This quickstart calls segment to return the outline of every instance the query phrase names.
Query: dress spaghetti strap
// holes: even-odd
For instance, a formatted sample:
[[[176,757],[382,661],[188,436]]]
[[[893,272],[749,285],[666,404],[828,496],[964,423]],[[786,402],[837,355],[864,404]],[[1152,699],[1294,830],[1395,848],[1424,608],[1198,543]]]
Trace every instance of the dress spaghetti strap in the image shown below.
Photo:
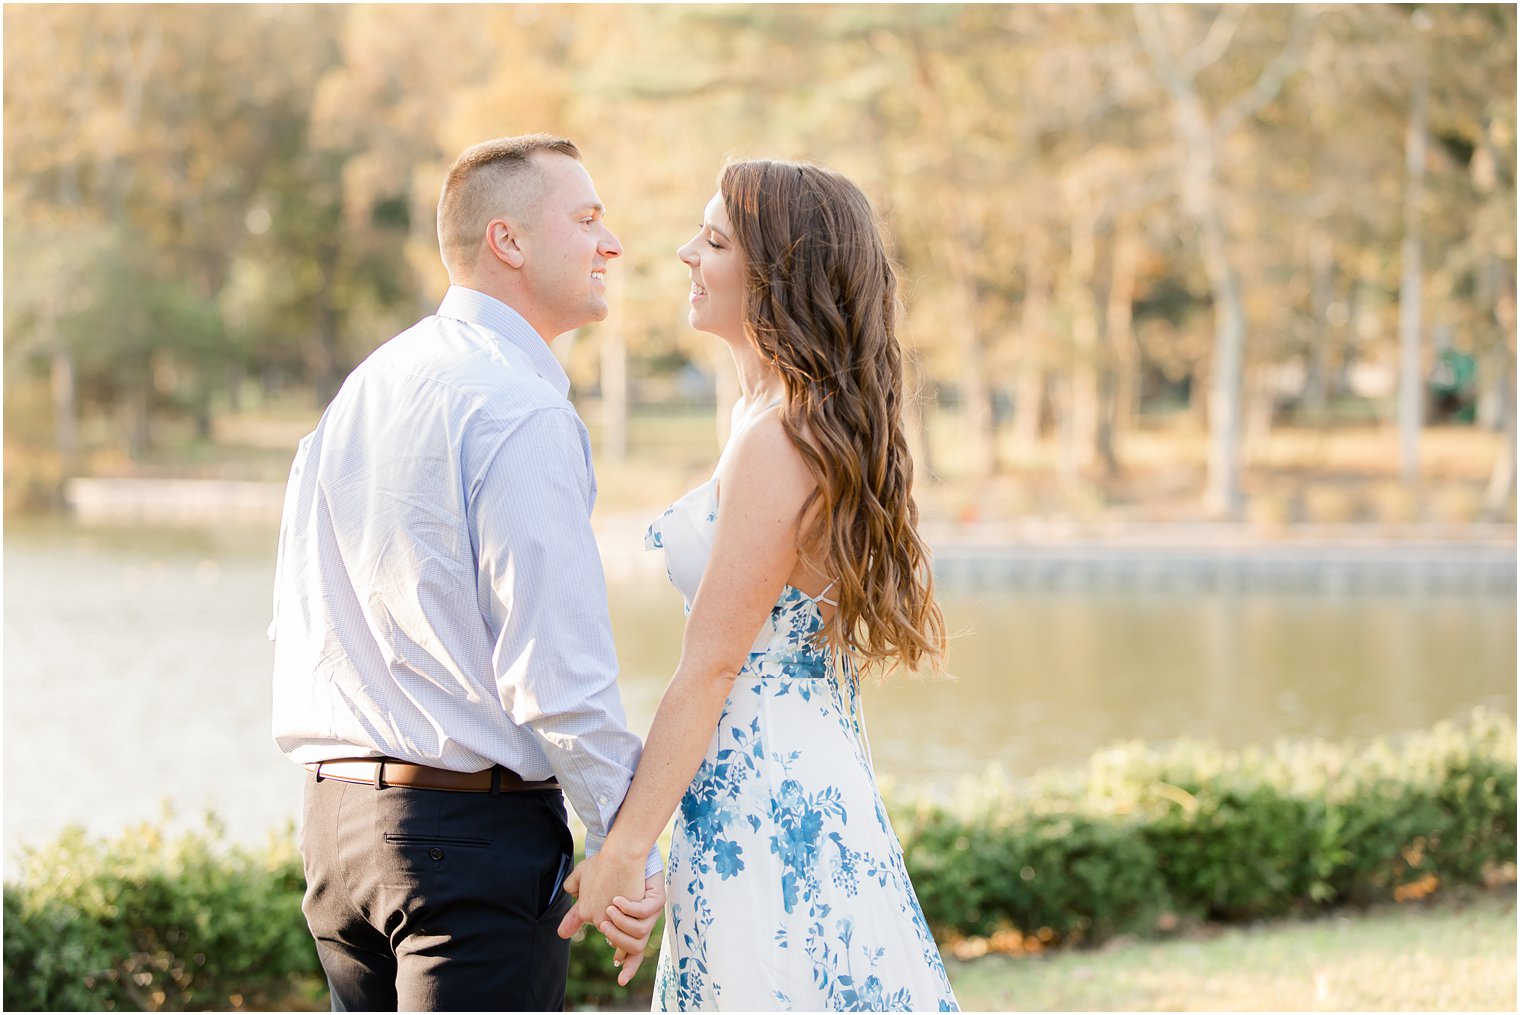
[[[739,425],[733,429],[723,447],[713,471],[713,476],[716,476],[729,451],[734,445],[741,434],[748,429],[764,414],[781,404],[783,400],[779,398],[751,414]]]

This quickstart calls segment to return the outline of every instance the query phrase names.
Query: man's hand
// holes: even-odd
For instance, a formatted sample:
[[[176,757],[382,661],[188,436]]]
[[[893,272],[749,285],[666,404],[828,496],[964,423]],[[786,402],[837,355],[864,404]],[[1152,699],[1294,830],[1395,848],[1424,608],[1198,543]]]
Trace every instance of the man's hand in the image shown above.
[[[622,968],[618,978],[619,986],[626,986],[631,983],[642,963],[654,927],[663,909],[665,901],[664,876],[662,871],[647,880],[644,900],[633,902],[618,896],[607,910],[607,919],[599,928],[616,950],[613,964]]]
[[[564,881],[564,889],[577,897],[577,901],[558,927],[559,936],[569,940],[582,925],[595,924],[615,949],[614,965],[622,967],[618,979],[620,986],[627,986],[641,966],[651,933],[665,903],[664,874],[660,872],[641,883],[636,892],[614,894],[598,914],[591,908],[593,897],[601,886],[611,881],[613,859],[604,852],[579,864]],[[638,901],[630,900],[629,895],[639,895]]]
[[[559,926],[558,931],[560,938],[570,939],[582,925],[598,926],[607,922],[607,911],[616,897],[642,901],[646,892],[644,873],[645,857],[621,858],[605,849],[578,865],[564,881],[564,889],[578,899]]]

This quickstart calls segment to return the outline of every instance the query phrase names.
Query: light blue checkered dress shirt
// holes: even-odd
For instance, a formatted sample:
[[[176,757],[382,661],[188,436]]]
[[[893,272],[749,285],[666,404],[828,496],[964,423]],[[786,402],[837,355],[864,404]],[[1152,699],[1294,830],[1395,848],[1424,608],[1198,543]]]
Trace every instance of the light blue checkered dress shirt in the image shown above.
[[[641,753],[641,741],[628,730],[620,696],[604,578],[589,519],[596,493],[588,432],[567,398],[569,380],[541,337],[512,309],[483,293],[452,286],[436,313],[384,344],[352,372],[312,433],[300,441],[288,483],[280,532],[270,636],[275,642],[273,732],[280,749],[300,765],[342,757],[383,756],[469,773],[500,763],[529,781],[555,777],[587,829],[587,854],[600,848],[622,801]],[[648,874],[661,869],[657,849],[649,859]]]

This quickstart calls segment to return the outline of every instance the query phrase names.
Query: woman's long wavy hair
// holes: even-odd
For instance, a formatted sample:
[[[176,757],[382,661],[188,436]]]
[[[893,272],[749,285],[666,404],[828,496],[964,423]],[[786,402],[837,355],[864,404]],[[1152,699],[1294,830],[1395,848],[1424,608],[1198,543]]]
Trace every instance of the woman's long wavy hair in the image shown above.
[[[729,164],[721,174],[719,189],[746,263],[745,320],[750,339],[782,378],[786,395],[779,418],[818,484],[803,510],[804,526],[798,537],[799,550],[811,567],[834,579],[838,609],[821,635],[831,644],[851,651],[863,671],[942,670],[946,627],[935,599],[927,549],[917,531],[918,511],[912,496],[913,465],[904,432],[902,356],[895,331],[898,307],[897,278],[868,198],[843,175],[811,164],[758,160]]]

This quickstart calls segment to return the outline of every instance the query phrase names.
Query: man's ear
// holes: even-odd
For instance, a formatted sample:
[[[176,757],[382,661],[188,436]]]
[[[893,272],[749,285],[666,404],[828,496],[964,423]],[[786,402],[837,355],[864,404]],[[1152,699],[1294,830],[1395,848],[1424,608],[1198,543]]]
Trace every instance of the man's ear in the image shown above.
[[[525,261],[524,249],[520,243],[521,231],[517,225],[505,219],[498,218],[490,221],[487,226],[485,239],[487,247],[497,259],[511,268],[520,269]]]

